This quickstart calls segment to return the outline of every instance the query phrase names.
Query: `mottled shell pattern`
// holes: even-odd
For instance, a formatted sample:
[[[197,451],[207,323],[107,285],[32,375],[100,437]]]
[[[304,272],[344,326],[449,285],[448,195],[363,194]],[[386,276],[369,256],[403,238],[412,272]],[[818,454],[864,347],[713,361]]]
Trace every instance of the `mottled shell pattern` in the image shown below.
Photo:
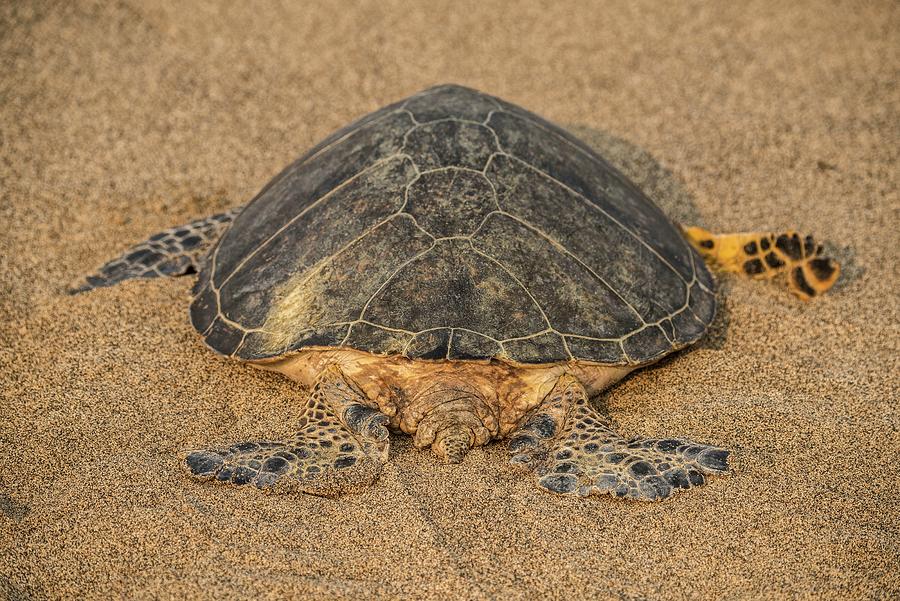
[[[191,321],[215,351],[244,360],[261,360],[304,349],[341,347],[418,359],[473,360],[495,359],[536,364],[575,360],[594,363],[632,365],[649,362],[699,339],[716,311],[712,280],[704,263],[662,211],[628,179],[594,151],[562,129],[514,105],[467,88],[452,85],[433,88],[376,111],[329,137],[280,173],[246,206],[210,253],[196,286]]]

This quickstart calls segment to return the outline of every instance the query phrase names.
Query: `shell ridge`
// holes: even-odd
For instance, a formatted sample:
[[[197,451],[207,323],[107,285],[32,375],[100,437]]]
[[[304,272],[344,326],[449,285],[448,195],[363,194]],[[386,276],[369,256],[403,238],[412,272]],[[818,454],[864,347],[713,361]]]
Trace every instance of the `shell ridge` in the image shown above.
[[[470,246],[475,253],[494,263],[510,276],[515,283],[524,291],[535,306],[537,307],[549,329],[555,332],[556,331],[552,325],[546,313],[541,305],[534,297],[530,291],[516,275],[499,260],[480,250],[475,247],[470,238],[467,238]]]
[[[386,278],[374,293],[369,298],[364,305],[360,313],[358,320],[363,320],[368,309],[371,303],[375,298],[400,271],[414,261],[424,256],[437,246],[437,241],[433,239],[432,244],[427,248],[404,262]]]

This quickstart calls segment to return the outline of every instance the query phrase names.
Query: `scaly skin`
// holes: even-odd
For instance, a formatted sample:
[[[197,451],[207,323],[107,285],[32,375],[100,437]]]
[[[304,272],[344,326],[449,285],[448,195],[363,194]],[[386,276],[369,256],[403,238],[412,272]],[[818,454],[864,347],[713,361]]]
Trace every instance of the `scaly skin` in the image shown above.
[[[191,451],[185,457],[185,468],[196,478],[277,491],[296,490],[330,496],[350,492],[375,481],[388,457],[387,425],[413,436],[417,448],[429,447],[446,462],[459,463],[470,449],[498,438],[510,438],[511,464],[532,473],[538,487],[552,493],[581,496],[607,494],[647,501],[665,499],[679,491],[703,484],[708,476],[726,473],[728,450],[680,439],[664,438],[624,438],[610,428],[609,420],[588,401],[588,390],[598,391],[624,375],[630,369],[569,363],[535,367],[518,366],[499,361],[487,362],[414,361],[334,349],[304,352],[260,366],[281,372],[306,385],[313,379],[310,394],[297,422],[299,431],[283,440],[250,441]]]
[[[470,446],[479,446],[496,439],[506,438],[519,426],[526,415],[542,402],[562,374],[570,374],[583,383],[589,394],[596,394],[619,380],[637,366],[608,366],[574,362],[527,366],[498,361],[487,362],[410,360],[399,356],[379,356],[360,351],[341,349],[309,349],[274,361],[254,363],[256,367],[279,372],[307,387],[312,385],[321,371],[330,365],[336,365],[362,389],[368,399],[366,404],[389,416],[389,428],[414,436],[416,445],[421,448],[438,443],[433,449],[442,458],[455,462],[463,457],[456,452],[448,454],[447,447],[459,448],[461,440],[468,438]]]
[[[771,279],[787,273],[787,284],[792,293],[802,300],[807,301],[828,291],[840,276],[840,264],[824,253],[824,248],[810,235],[802,235],[792,229],[779,233],[757,232],[714,234],[700,227],[683,227],[682,231],[688,240],[708,262],[721,271],[738,273],[754,279]]]

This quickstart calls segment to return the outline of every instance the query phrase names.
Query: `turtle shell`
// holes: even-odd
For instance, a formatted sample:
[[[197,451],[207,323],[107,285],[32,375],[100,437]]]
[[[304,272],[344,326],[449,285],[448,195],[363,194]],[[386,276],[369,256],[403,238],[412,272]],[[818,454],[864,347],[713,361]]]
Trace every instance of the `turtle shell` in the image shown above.
[[[375,112],[330,136],[271,180],[243,210],[210,253],[197,284],[191,310],[192,323],[216,352],[247,360],[267,359],[305,348],[342,347],[420,359],[478,360],[498,358],[521,363],[544,363],[575,360],[605,364],[641,364],[699,339],[716,311],[712,280],[703,262],[661,210],[630,181],[594,151],[562,129],[514,105],[465,87],[446,85],[427,90]]]

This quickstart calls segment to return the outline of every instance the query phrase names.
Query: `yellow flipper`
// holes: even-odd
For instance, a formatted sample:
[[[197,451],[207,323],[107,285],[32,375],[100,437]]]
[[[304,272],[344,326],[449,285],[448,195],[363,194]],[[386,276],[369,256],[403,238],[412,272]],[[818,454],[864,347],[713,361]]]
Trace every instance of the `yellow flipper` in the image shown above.
[[[798,297],[805,300],[824,293],[832,287],[840,273],[840,265],[831,258],[823,255],[823,248],[809,235],[803,236],[792,230],[779,233],[754,232],[750,233],[714,234],[700,227],[683,227],[682,230],[688,240],[712,266],[723,271],[739,273],[754,279],[769,279],[786,272],[789,289]]]

